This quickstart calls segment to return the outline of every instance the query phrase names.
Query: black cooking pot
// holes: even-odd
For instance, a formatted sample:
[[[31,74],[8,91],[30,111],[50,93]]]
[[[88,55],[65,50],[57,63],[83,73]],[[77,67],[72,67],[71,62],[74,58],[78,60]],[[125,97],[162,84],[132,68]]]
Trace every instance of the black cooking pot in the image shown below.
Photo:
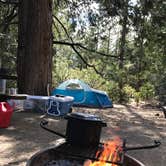
[[[78,113],[75,112],[68,115],[64,118],[68,120],[67,124],[66,135],[61,134],[46,127],[46,125],[49,123],[46,121],[41,121],[40,126],[48,131],[49,131],[66,139],[66,141],[72,145],[83,146],[95,146],[99,144],[101,132],[102,127],[106,127],[106,123],[103,122],[99,116],[94,115],[90,114]]]

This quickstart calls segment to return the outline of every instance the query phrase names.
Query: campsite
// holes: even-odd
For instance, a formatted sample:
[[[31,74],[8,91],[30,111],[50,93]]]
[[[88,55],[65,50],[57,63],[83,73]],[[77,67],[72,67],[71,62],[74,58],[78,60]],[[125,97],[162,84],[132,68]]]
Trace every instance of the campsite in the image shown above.
[[[164,0],[157,1],[143,0],[42,0],[0,0],[0,141],[0,166],[165,166],[166,160],[166,57],[166,37],[166,4]]]

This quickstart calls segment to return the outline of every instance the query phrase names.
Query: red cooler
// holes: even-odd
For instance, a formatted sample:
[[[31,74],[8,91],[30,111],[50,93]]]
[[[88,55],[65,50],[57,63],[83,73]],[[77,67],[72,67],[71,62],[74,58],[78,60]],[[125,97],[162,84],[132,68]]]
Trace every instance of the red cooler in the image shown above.
[[[6,128],[10,125],[11,117],[13,112],[13,108],[6,102],[0,102],[0,128]]]

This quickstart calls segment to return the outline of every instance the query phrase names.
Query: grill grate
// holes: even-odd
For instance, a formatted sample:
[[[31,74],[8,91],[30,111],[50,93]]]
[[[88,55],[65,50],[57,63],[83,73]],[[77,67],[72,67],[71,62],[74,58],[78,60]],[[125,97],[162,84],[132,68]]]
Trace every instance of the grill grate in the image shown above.
[[[73,166],[77,165],[78,166],[83,166],[84,164],[87,160],[91,160],[93,162],[97,160],[98,162],[98,158],[100,155],[100,153],[97,153],[100,148],[102,151],[103,145],[101,142],[98,147],[85,147],[73,146],[66,142],[64,143],[59,145],[55,147],[47,149],[35,155],[28,161],[28,165],[26,166],[69,166],[67,165]],[[144,166],[142,163],[137,160],[126,154],[125,153],[126,151],[135,150],[149,149],[159,147],[161,143],[159,141],[155,141],[154,144],[146,146],[126,147],[126,141],[124,141],[122,145],[121,143],[122,149],[119,153],[120,156],[119,161],[113,162],[114,165],[119,166],[131,166],[135,165],[140,166]],[[104,162],[111,163],[107,165],[111,165],[112,161],[109,160]],[[98,154],[98,156],[95,155]],[[119,149],[118,147],[117,150]]]
[[[111,160],[100,160],[99,158],[102,152],[104,143],[101,143],[96,147],[93,146],[88,148],[82,149],[80,154],[80,147],[76,146],[73,146],[67,143],[67,142],[58,148],[54,149],[56,153],[58,153],[66,156],[67,158],[72,159],[78,161],[82,161],[82,162],[88,159],[94,161],[102,161],[107,163],[114,164],[118,166],[123,166],[124,164],[124,160],[125,152],[130,150],[149,149],[154,148],[160,146],[161,143],[158,141],[153,142],[156,144],[148,146],[134,147],[126,147],[126,140],[123,140],[122,144],[121,146],[117,146],[116,152],[114,152],[118,154],[119,161],[113,161],[114,155],[116,154],[113,154],[113,156]],[[95,155],[98,154],[98,156]],[[63,166],[62,164],[61,166]]]
[[[64,144],[58,148],[55,149],[56,153],[62,154],[66,156],[68,158],[79,161],[80,160],[84,161],[88,159],[94,161],[100,161],[98,160],[103,161],[101,160],[99,159],[101,152],[100,154],[99,152],[97,157],[96,154],[99,150],[100,151],[102,152],[103,146],[103,144],[99,144],[99,146],[97,147],[89,147],[87,152],[87,148],[86,150],[82,150],[81,154],[77,152],[80,150],[80,147],[74,146],[70,146],[72,145],[66,143]],[[113,159],[109,160],[102,160],[105,162],[112,164],[114,164],[118,166],[118,165],[121,166],[123,165],[123,163],[125,152],[122,147],[117,146],[117,150],[116,152],[119,156],[118,155],[119,160],[117,161],[113,161]],[[122,144],[125,145],[125,143]],[[113,156],[115,155],[114,153]]]
[[[78,162],[80,161],[72,160],[50,160],[52,161],[48,161],[44,166],[82,166],[82,163]]]

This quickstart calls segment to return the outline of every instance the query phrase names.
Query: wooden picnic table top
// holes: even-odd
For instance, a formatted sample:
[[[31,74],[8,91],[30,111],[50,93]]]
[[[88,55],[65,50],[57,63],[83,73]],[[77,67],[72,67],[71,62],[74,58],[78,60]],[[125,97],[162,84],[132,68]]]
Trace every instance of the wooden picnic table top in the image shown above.
[[[28,95],[24,94],[22,94],[10,95],[6,94],[0,94],[0,100],[1,102],[4,101],[11,99],[22,100],[28,99],[27,98]]]

